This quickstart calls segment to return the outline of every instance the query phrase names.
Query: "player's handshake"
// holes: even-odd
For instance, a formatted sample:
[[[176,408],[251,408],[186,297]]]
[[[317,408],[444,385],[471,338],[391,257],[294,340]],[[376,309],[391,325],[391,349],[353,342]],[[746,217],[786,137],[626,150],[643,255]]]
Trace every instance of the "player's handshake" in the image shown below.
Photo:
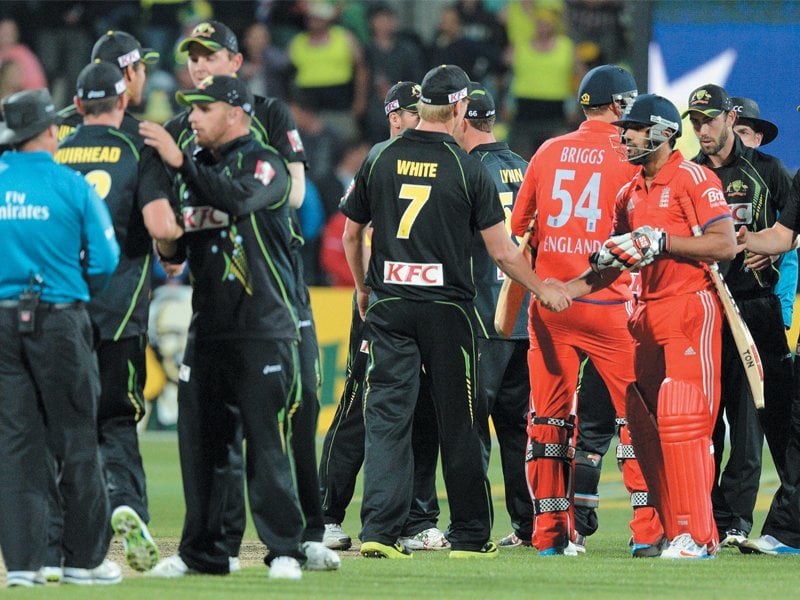
[[[572,303],[572,297],[565,283],[552,278],[549,278],[543,282],[543,288],[540,292],[536,294],[536,298],[542,306],[553,312],[560,312],[569,307]]]

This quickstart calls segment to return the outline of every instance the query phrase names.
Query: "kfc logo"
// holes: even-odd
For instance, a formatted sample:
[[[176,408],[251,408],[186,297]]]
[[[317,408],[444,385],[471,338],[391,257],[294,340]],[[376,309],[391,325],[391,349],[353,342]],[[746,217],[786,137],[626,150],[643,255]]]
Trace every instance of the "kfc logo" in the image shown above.
[[[734,225],[746,225],[752,222],[752,205],[748,203],[729,204],[729,206],[733,219]]]
[[[267,162],[259,160],[256,165],[254,176],[257,179],[265,186],[271,182],[276,173],[275,169]]]
[[[209,206],[202,206],[200,207],[184,207],[182,213],[185,231],[188,232],[227,227],[230,223],[230,218],[228,214],[213,207]]]
[[[426,286],[443,286],[443,269],[441,263],[428,264],[424,263],[409,263],[386,261],[384,264],[384,283],[403,285]]]

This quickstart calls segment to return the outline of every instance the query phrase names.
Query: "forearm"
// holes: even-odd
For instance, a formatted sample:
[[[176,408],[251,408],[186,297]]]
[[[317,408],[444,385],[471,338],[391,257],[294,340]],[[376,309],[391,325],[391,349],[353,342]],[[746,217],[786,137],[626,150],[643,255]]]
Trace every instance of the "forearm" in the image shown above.
[[[571,298],[578,298],[598,291],[606,287],[615,281],[621,272],[617,269],[613,268],[608,268],[597,273],[590,269],[566,283]]]
[[[747,232],[745,247],[748,251],[758,254],[779,254],[791,250],[794,245],[796,234],[794,231],[778,223],[769,228],[758,232]]]

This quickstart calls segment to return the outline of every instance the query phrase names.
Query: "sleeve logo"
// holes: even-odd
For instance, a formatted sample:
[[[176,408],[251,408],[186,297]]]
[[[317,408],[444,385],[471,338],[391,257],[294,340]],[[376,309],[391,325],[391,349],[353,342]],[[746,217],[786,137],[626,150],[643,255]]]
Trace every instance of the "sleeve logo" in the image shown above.
[[[259,160],[256,165],[254,176],[257,179],[266,187],[273,179],[276,173],[275,169],[267,162]]]
[[[293,152],[298,153],[303,152],[304,150],[303,142],[297,129],[287,130],[287,137]]]

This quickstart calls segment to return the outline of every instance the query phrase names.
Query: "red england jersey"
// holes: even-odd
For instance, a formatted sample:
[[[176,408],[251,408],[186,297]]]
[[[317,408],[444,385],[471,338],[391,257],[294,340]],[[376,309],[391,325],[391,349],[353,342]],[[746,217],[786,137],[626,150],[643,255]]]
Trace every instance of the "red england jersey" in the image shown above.
[[[707,226],[721,218],[732,218],[719,179],[710,169],[690,161],[685,160],[681,152],[675,150],[647,189],[642,171],[620,192],[615,208],[614,233],[625,233],[646,225],[680,236],[692,236],[691,225],[698,224],[703,231]],[[641,300],[647,301],[714,288],[707,274],[707,265],[694,260],[661,254],[649,265],[641,268],[642,290]],[[686,215],[685,210],[691,210],[692,214]]]
[[[587,120],[582,123],[577,131],[551,139],[544,143],[534,155],[527,170],[512,213],[511,224],[513,233],[518,236],[523,235],[533,215],[538,211],[535,233],[532,244],[537,249],[536,272],[541,279],[551,277],[565,281],[583,274],[589,267],[588,258],[591,253],[599,250],[603,243],[611,235],[614,202],[621,187],[634,177],[639,169],[623,160],[612,144],[612,137],[618,135],[618,129],[613,125],[597,120]],[[602,290],[583,297],[581,301],[622,301],[630,298],[630,275],[624,272],[613,284]]]

